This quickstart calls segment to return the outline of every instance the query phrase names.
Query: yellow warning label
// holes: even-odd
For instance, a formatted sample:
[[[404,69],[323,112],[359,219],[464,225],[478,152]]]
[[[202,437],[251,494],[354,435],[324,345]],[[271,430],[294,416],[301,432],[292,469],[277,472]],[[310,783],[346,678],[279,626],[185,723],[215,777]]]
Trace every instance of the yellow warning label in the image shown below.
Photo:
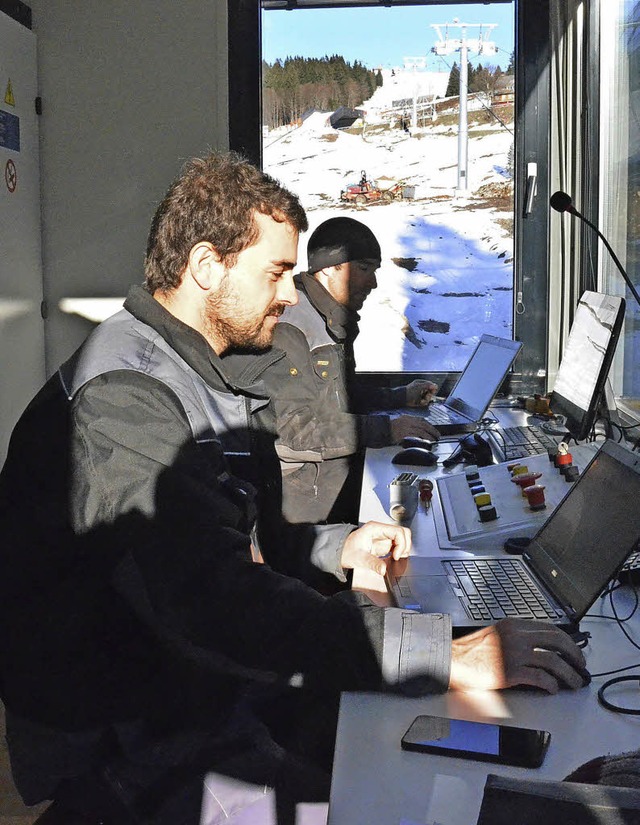
[[[13,93],[11,80],[9,79],[8,81],[4,99],[5,104],[12,106],[15,106],[15,99]]]

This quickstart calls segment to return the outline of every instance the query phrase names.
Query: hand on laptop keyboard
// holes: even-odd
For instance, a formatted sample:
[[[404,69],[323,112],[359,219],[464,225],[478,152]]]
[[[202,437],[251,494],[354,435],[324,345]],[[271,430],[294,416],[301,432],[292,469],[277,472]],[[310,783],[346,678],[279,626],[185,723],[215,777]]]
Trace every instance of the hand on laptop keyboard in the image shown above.
[[[428,381],[417,379],[406,385],[406,398],[407,406],[412,407],[421,407],[428,406],[435,398],[438,389],[438,385]]]

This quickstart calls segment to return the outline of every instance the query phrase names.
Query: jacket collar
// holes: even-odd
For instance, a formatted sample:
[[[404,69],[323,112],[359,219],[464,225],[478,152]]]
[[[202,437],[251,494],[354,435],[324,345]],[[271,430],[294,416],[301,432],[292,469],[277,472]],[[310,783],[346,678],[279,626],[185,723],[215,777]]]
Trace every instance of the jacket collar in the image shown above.
[[[294,280],[298,289],[302,290],[307,296],[312,305],[324,319],[329,333],[338,341],[343,341],[349,338],[354,340],[358,331],[359,315],[336,301],[333,297],[315,277],[306,271],[297,275]]]
[[[285,355],[283,351],[274,348],[258,354],[235,353],[221,357],[217,355],[202,335],[190,326],[179,320],[154,298],[143,286],[133,286],[129,291],[123,307],[140,321],[152,328],[213,388],[224,391],[266,397],[265,389],[256,383],[265,368]]]

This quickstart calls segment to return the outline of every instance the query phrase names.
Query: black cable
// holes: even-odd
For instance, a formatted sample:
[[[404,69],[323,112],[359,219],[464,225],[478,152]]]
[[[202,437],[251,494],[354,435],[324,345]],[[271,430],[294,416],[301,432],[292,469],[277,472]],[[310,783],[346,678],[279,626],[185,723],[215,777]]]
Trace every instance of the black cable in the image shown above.
[[[477,98],[482,108],[486,110],[491,116],[495,118],[508,133],[514,136],[514,133],[507,125],[493,110],[493,109],[487,106],[478,98]],[[438,55],[438,56],[449,70],[451,71],[453,67],[449,65],[442,55]],[[467,84],[467,94],[471,93],[470,92]]]
[[[640,668],[640,663],[630,665],[604,672],[592,674],[593,678],[611,675],[619,673],[633,669]]]
[[[640,715],[640,708],[631,708],[616,704],[606,698],[605,693],[615,685],[627,682],[637,682],[640,688],[640,675],[626,675],[607,680],[598,690],[597,696],[599,704],[606,709],[616,713],[627,715]],[[640,645],[634,641],[624,626],[624,622],[629,621],[637,611],[639,603],[638,591],[634,588],[635,603],[629,616],[623,619],[619,617],[614,601],[613,594],[624,585],[618,584],[610,587],[602,596],[608,595],[614,617],[602,617],[606,618],[613,618],[625,637],[636,649],[640,650]],[[604,676],[640,667],[640,665],[636,664],[610,671],[591,675],[593,676]]]
[[[605,708],[613,712],[628,715],[640,715],[640,709],[634,709],[615,704],[605,698],[605,691],[617,684],[630,681],[637,682],[640,688],[640,676],[623,676],[608,680],[599,688],[597,696],[600,704]]]
[[[616,588],[609,591],[609,599],[613,614],[620,629],[628,640],[636,649],[640,650],[640,645],[633,640],[627,631],[623,626],[623,623],[629,621],[634,615],[638,608],[639,601],[637,589],[633,588],[635,599],[635,604],[629,616],[624,619],[619,618],[613,599],[613,593],[620,588]]]

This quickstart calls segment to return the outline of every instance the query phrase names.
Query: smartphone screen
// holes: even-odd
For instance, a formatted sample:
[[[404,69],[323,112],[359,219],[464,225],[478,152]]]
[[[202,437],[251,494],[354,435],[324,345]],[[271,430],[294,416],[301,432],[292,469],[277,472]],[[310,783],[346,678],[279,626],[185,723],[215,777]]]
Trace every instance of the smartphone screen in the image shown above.
[[[539,767],[542,763],[550,742],[550,735],[547,731],[421,715],[416,718],[401,739],[402,749],[525,767]]]

